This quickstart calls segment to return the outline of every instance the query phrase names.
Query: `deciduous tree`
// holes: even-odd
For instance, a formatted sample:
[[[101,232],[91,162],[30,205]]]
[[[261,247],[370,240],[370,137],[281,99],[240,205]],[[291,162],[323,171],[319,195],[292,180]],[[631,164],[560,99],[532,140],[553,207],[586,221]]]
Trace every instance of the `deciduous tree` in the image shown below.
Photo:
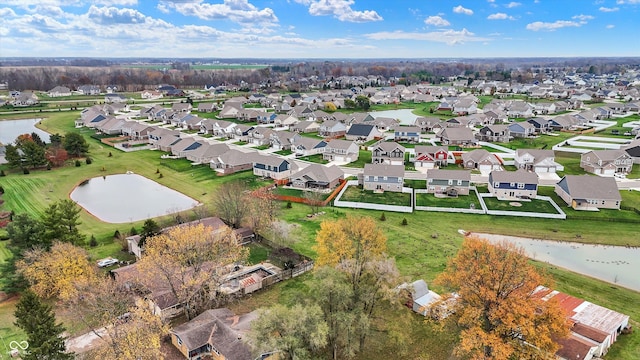
[[[312,354],[325,346],[327,342],[327,335],[328,327],[324,320],[320,307],[316,305],[306,305],[297,304],[290,308],[283,305],[277,305],[261,311],[257,319],[252,322],[251,326],[250,337],[255,348],[261,353],[279,350],[283,360],[310,359]]]
[[[455,257],[450,260],[445,271],[436,279],[436,283],[456,292],[459,296],[455,302],[455,315],[448,317],[456,322],[462,330],[456,352],[460,356],[472,359],[507,359],[511,358],[526,359],[553,359],[558,346],[554,340],[567,336],[569,329],[567,320],[557,303],[553,301],[544,301],[534,294],[536,287],[545,283],[545,279],[528,261],[523,249],[509,243],[492,244],[486,240],[468,236]]]
[[[147,239],[145,246],[145,256],[137,263],[145,283],[152,284],[160,281],[168,287],[179,302],[184,304],[185,315],[190,318],[198,313],[202,307],[216,304],[218,297],[217,290],[225,275],[230,271],[229,267],[235,263],[244,261],[248,254],[246,249],[239,245],[236,237],[232,230],[226,226],[216,230],[198,223],[198,225],[183,225],[175,227],[162,234]]]
[[[16,265],[19,272],[27,279],[33,292],[43,298],[57,298],[65,300],[78,296],[78,285],[94,283],[96,276],[95,266],[90,263],[86,251],[69,243],[55,242],[49,252],[38,248],[24,252],[24,259],[18,261]]]
[[[214,212],[229,224],[234,227],[238,227],[242,224],[250,209],[247,199],[249,190],[245,184],[239,181],[233,181],[222,185],[217,189],[213,198]]]
[[[65,329],[62,324],[56,322],[55,314],[51,306],[43,303],[37,295],[30,291],[25,291],[16,306],[15,315],[16,320],[15,325],[22,329],[26,333],[28,345],[26,352],[21,358],[25,360],[69,360],[74,358],[73,354],[66,352],[65,339],[63,336]]]

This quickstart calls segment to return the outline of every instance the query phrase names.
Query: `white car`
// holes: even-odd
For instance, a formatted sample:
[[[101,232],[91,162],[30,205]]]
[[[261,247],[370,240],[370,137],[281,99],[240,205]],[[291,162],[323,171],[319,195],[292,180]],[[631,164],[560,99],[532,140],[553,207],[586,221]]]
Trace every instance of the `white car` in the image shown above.
[[[105,259],[99,260],[97,264],[99,268],[107,267],[118,263],[119,261],[118,259],[112,258],[107,258]]]

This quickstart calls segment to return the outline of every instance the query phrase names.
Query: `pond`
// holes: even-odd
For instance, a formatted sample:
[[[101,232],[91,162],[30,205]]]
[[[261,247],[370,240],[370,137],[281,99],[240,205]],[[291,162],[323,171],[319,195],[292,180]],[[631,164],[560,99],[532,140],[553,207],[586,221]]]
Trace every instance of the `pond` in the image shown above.
[[[90,213],[102,221],[109,223],[127,223],[175,213],[193,208],[199,204],[196,200],[144,177],[133,173],[127,173],[89,179],[75,188],[70,195],[71,199]]]
[[[578,273],[590,276],[611,283],[617,284],[640,292],[640,248],[635,248],[620,246],[610,246],[578,243],[572,242],[560,242],[519,237],[474,233],[474,235],[494,241],[507,240],[524,249],[528,257],[538,261],[546,262],[569,270]]]
[[[20,120],[4,120],[0,121],[0,143],[5,144],[13,143],[18,136],[26,133],[30,134],[33,132],[37,133],[43,141],[50,142],[50,134],[35,127],[35,125],[42,119],[22,119]]]
[[[415,119],[420,116],[414,114],[412,109],[400,109],[396,110],[375,111],[369,112],[374,118],[381,117],[386,117],[391,118],[398,119],[402,125],[414,125]]]

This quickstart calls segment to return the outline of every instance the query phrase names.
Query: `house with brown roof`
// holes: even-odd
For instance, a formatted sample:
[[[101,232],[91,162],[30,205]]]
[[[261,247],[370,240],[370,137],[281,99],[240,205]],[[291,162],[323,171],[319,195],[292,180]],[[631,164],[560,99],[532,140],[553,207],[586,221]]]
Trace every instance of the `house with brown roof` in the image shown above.
[[[401,145],[395,142],[380,142],[371,148],[372,158],[372,163],[377,164],[404,165],[405,155],[406,149]]]
[[[471,174],[470,170],[453,170],[429,169],[427,172],[427,178],[426,183],[427,189],[427,193],[438,194],[444,194],[448,196],[455,197],[462,195],[468,195],[469,191]]]
[[[555,162],[555,155],[553,150],[539,149],[517,149],[514,158],[514,165],[518,168],[536,172],[537,173],[553,173],[564,170],[564,166]]]
[[[484,149],[476,149],[469,152],[463,153],[462,156],[463,165],[465,169],[477,169],[481,172],[487,174],[492,171],[502,169],[502,163],[497,156],[491,153]]]
[[[254,159],[260,156],[258,152],[254,150],[235,149],[231,148],[226,152],[210,160],[210,167],[220,174],[224,175],[233,173],[252,169]]]
[[[334,165],[330,166],[327,166],[319,164],[312,164],[294,174],[290,178],[292,187],[305,190],[329,190],[335,188],[344,178],[344,172],[339,167]]]
[[[449,157],[449,153],[447,147],[441,146],[435,146],[417,145],[414,149],[414,154],[410,156],[410,161],[413,162],[415,167],[418,168],[432,169],[433,168],[447,165]]]
[[[346,140],[334,139],[327,142],[323,154],[323,160],[342,162],[347,163],[353,162],[358,160],[359,154],[359,146],[355,142]]]
[[[570,206],[576,210],[584,210],[613,209],[620,209],[621,197],[616,181],[613,177],[603,177],[584,174],[585,175],[565,175],[555,186],[555,193],[559,196]]]
[[[477,144],[477,140],[475,138],[472,130],[468,128],[464,127],[449,127],[441,130],[436,136],[439,141],[444,145],[471,146]]]
[[[633,164],[633,158],[624,150],[616,149],[618,150],[593,150],[581,155],[580,167],[586,171],[597,175],[608,176],[613,176],[617,174],[628,174],[631,172]]]

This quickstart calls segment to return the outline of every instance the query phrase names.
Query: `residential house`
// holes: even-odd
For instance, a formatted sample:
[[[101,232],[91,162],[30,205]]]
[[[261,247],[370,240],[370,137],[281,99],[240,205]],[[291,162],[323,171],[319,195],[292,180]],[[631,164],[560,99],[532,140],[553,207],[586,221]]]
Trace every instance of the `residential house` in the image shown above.
[[[211,159],[214,159],[228,151],[229,151],[229,146],[223,143],[218,143],[214,144],[204,143],[203,145],[192,151],[187,152],[186,155],[187,160],[200,164],[210,164]]]
[[[318,135],[325,138],[334,139],[339,138],[345,136],[347,132],[347,128],[345,124],[341,122],[333,120],[328,120],[318,125]]]
[[[123,126],[121,130],[122,135],[127,136],[132,140],[145,140],[149,138],[149,133],[153,131],[156,128],[143,122],[133,121],[126,121]]]
[[[528,199],[535,198],[537,194],[538,182],[538,177],[536,173],[521,169],[514,171],[493,171],[489,174],[488,191],[499,199],[514,199],[521,198]]]
[[[508,129],[510,134],[513,138],[527,138],[535,135],[536,129],[532,123],[526,122],[514,122],[508,125]]]
[[[297,157],[304,156],[308,156],[323,153],[328,143],[324,140],[316,139],[302,136],[298,136],[295,140],[293,144],[292,149]]]
[[[164,139],[171,138],[174,140],[179,139],[181,135],[181,131],[157,127],[149,132],[148,137],[149,144],[158,149],[157,143]]]
[[[344,172],[339,167],[334,165],[328,166],[317,164],[312,164],[291,176],[291,186],[294,188],[306,190],[330,190],[336,187],[344,177]]]
[[[436,167],[445,166],[447,165],[449,157],[449,153],[447,148],[442,146],[425,146],[419,145],[414,148],[415,154],[409,158],[411,160],[416,168],[420,168],[431,169]]]
[[[502,163],[500,159],[495,155],[491,153],[484,149],[475,149],[475,150],[468,152],[462,154],[463,165],[465,169],[478,169],[481,173],[486,174],[490,173],[491,171],[498,170],[502,170]]]
[[[145,90],[141,92],[141,98],[144,99],[151,100],[155,99],[159,99],[163,97],[163,93],[158,91],[152,90]]]
[[[549,121],[549,120],[542,118],[535,117],[527,120],[527,123],[531,124],[534,128],[534,132],[537,134],[541,134],[546,133],[550,130]]]
[[[216,157],[210,160],[210,167],[220,174],[224,175],[238,172],[252,169],[254,160],[255,160],[261,156],[258,152],[254,150],[236,149],[232,148]]]
[[[363,172],[359,177],[359,183],[363,186],[363,190],[384,191],[401,192],[403,187],[404,175],[405,170],[403,165],[371,164],[365,164]]]
[[[253,171],[254,175],[277,180],[285,180],[289,178],[293,172],[298,171],[298,166],[291,160],[272,155],[261,155],[253,159]]]
[[[355,142],[346,140],[334,139],[327,142],[323,154],[323,158],[324,160],[340,162],[341,163],[348,163],[353,162],[358,160],[359,154],[359,146]]]
[[[273,124],[276,118],[277,118],[277,114],[273,112],[258,111],[256,114],[256,120],[258,124]]]
[[[468,170],[453,170],[429,169],[427,172],[427,177],[426,184],[428,193],[444,195],[452,197],[456,197],[460,195],[468,195],[470,188],[470,176],[471,172]]]
[[[519,169],[523,169],[537,173],[554,173],[558,171],[563,171],[564,167],[556,162],[555,161],[555,155],[553,150],[527,149],[517,149],[514,158],[514,165]]]
[[[439,124],[443,122],[439,118],[433,117],[417,117],[415,121],[414,120],[414,125],[420,128],[422,133],[423,132],[433,132],[436,127],[436,125],[441,125]]]
[[[206,143],[203,141],[199,141],[191,137],[181,138],[181,141],[180,141],[171,145],[171,150],[172,155],[181,158],[186,158],[188,152],[194,151],[204,145]]]
[[[15,107],[22,107],[31,106],[35,105],[39,103],[39,99],[35,93],[31,91],[22,91],[12,98],[11,104]]]
[[[71,96],[72,92],[71,91],[68,87],[62,86],[56,86],[48,92],[48,96],[51,97],[56,97]]]
[[[269,128],[263,127],[257,127],[250,131],[247,138],[247,142],[259,146],[270,145],[271,139],[271,135],[275,132]]]
[[[256,126],[252,126],[243,124],[238,124],[232,127],[231,126],[230,132],[226,133],[227,134],[226,136],[230,138],[236,139],[238,141],[248,142],[248,137],[251,132],[255,127]]]
[[[457,128],[457,127],[443,128],[436,136],[439,141],[444,145],[472,146],[476,145],[477,141],[475,138],[472,130],[468,128],[464,127]]]
[[[200,113],[210,113],[217,110],[217,104],[213,102],[202,102],[198,104],[197,111]]]
[[[399,121],[393,118],[385,117],[377,117],[371,122],[370,123],[376,126],[377,130],[381,132],[382,133],[389,131],[396,128],[398,126],[399,122]]]
[[[609,176],[613,176],[617,174],[621,174],[625,175],[631,172],[633,164],[633,158],[624,150],[616,149],[618,150],[596,150],[590,151],[581,155],[580,167],[586,171],[598,175]]]
[[[455,102],[454,101],[452,112],[458,115],[466,115],[473,114],[477,112],[477,104],[473,99],[463,98]]]
[[[533,114],[533,107],[529,103],[519,100],[517,100],[510,103],[507,107],[507,115],[511,118],[530,118]]]
[[[571,115],[562,115],[549,119],[548,127],[553,130],[559,131],[564,130],[569,130],[574,128],[580,124],[580,120],[575,117]]]
[[[555,186],[555,193],[559,196],[570,206],[576,210],[619,209],[622,200],[616,181],[613,177],[603,177],[584,174],[585,175],[565,175]]]
[[[309,133],[318,132],[321,124],[315,121],[307,120],[306,121],[302,121],[298,122],[290,127],[290,131],[301,133]],[[346,126],[344,129],[344,133],[346,133]],[[344,134],[340,135],[344,137]]]
[[[293,146],[294,140],[301,137],[299,134],[282,130],[284,131],[272,131],[270,134],[270,143],[271,147],[277,151],[282,150],[291,150]]]
[[[219,114],[215,116],[219,119],[235,119],[239,116],[238,115],[242,109],[242,104],[240,103],[231,103],[227,101],[219,113]]]
[[[122,129],[126,122],[125,120],[113,117],[109,117],[109,118],[102,122],[100,122],[96,128],[98,130],[104,134],[111,135],[118,135],[122,134]]]
[[[635,164],[640,164],[640,139],[636,139],[627,145],[621,147],[633,160],[634,165]]]
[[[375,125],[365,124],[359,124],[352,124],[346,133],[345,137],[348,140],[360,142],[367,142],[376,138],[382,138],[382,133],[377,129]]]
[[[191,320],[175,327],[170,331],[172,344],[189,360],[195,360],[207,358],[218,360],[255,360],[251,353],[251,349],[245,338],[250,328],[250,324],[256,317],[255,313],[238,316],[226,308],[220,308],[207,310]]]
[[[371,148],[372,158],[372,163],[377,164],[404,165],[405,155],[406,149],[401,145],[395,142],[380,142]]]
[[[293,116],[284,114],[278,114],[273,121],[273,124],[277,127],[289,127],[290,131],[294,131],[291,128],[300,122],[299,119]],[[315,122],[312,122],[316,124],[315,131],[317,131],[318,127],[319,124]],[[313,131],[309,128],[309,132]]]
[[[394,141],[398,142],[415,143],[419,143],[421,130],[420,127],[414,126],[399,126],[395,128],[394,137]]]
[[[80,94],[85,95],[99,95],[100,93],[100,87],[96,85],[80,85],[77,90]]]
[[[476,134],[476,138],[480,141],[491,142],[495,142],[508,143],[511,137],[510,131],[508,125],[486,125],[480,129]]]
[[[105,103],[122,103],[127,101],[126,97],[125,96],[121,94],[111,93],[106,93],[104,99]]]

